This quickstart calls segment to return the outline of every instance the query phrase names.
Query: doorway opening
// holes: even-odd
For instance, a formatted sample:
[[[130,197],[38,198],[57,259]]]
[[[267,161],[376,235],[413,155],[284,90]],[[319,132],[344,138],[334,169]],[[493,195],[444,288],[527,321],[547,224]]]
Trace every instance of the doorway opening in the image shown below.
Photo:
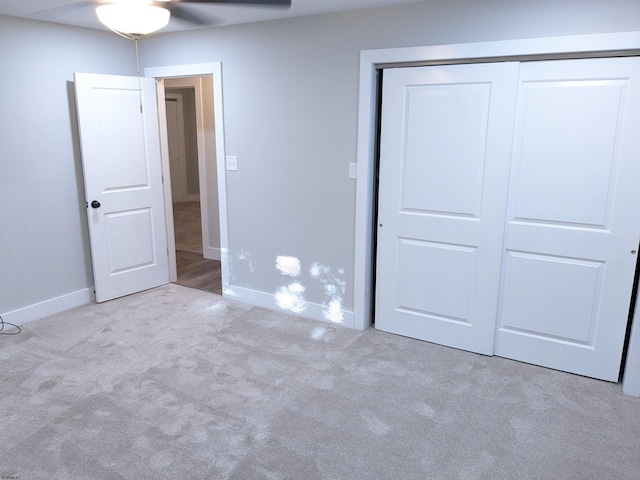
[[[200,183],[198,145],[198,129],[196,101],[196,90],[203,79],[165,79],[165,104],[171,191],[171,203],[173,213],[177,284],[222,295],[221,266],[219,255],[209,252],[208,259],[204,254],[204,246],[207,242],[203,234],[210,238],[212,229],[214,236],[219,229],[208,225],[207,218],[203,218],[201,203],[206,202],[207,192],[212,188],[209,184],[201,196]],[[206,117],[213,114],[205,107],[201,114]],[[210,123],[203,119],[203,125]]]
[[[150,67],[145,68],[145,76],[156,78],[158,111],[160,126],[165,216],[166,220],[169,267],[169,282],[178,283],[178,258],[180,258],[180,283],[184,278],[183,271],[190,277],[190,287],[207,289],[223,295],[229,283],[226,256],[228,245],[226,186],[224,159],[225,152],[222,89],[222,64],[214,63]],[[181,174],[172,174],[169,154],[165,92],[168,88],[169,102],[177,93],[181,96],[183,122],[178,122],[178,99],[170,108],[176,107],[174,124],[181,126],[176,128],[176,139],[181,134],[186,141],[182,163],[184,169]],[[187,227],[195,231],[188,243],[197,246],[198,252],[189,252],[190,247],[181,246],[181,236],[182,220],[200,216],[200,223]],[[180,208],[191,202],[195,202],[195,213],[186,213]],[[215,284],[199,285],[199,280],[208,281],[202,276],[215,278]],[[193,116],[195,116],[195,146],[188,143],[193,136]],[[177,176],[182,186],[172,185],[171,179]],[[187,170],[187,154],[190,150],[192,156]],[[183,188],[181,193],[176,192],[175,199],[172,190]],[[192,91],[195,106],[190,105]],[[181,152],[180,142],[177,150]],[[174,215],[174,203],[177,207]],[[185,127],[185,122],[192,124]]]

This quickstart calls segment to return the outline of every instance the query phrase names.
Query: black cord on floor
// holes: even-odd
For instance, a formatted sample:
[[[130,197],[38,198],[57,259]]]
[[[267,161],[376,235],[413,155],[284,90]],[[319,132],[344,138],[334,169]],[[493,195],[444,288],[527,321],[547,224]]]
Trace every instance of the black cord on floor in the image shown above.
[[[17,325],[7,322],[4,321],[0,315],[0,335],[16,335],[20,333],[21,333],[21,328]],[[14,327],[18,330],[16,331],[10,332],[6,332],[4,331],[5,325],[8,326]]]

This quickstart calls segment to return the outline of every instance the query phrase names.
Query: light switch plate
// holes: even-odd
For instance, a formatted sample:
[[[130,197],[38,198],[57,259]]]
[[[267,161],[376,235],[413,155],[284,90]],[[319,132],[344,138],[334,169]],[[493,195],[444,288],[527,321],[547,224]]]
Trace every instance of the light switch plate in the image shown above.
[[[355,163],[349,163],[349,168],[348,177],[351,179],[355,179],[357,175],[357,164]]]
[[[229,171],[237,171],[238,169],[237,160],[237,156],[226,156],[226,169]]]

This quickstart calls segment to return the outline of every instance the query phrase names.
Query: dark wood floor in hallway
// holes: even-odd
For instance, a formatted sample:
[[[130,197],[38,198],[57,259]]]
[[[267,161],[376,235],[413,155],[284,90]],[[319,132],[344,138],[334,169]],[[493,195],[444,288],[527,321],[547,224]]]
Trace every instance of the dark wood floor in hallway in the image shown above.
[[[214,293],[222,295],[221,269],[221,262],[204,258],[201,254],[178,250],[176,251],[177,273],[177,284],[184,286]]]

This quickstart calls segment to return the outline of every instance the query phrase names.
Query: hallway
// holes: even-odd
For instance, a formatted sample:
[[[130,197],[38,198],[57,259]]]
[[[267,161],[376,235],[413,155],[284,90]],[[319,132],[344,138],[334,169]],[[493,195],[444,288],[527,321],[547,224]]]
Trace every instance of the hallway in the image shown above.
[[[221,261],[207,259],[202,256],[202,233],[200,215],[200,202],[182,202],[173,204],[177,273],[177,284],[222,295],[221,270]]]

